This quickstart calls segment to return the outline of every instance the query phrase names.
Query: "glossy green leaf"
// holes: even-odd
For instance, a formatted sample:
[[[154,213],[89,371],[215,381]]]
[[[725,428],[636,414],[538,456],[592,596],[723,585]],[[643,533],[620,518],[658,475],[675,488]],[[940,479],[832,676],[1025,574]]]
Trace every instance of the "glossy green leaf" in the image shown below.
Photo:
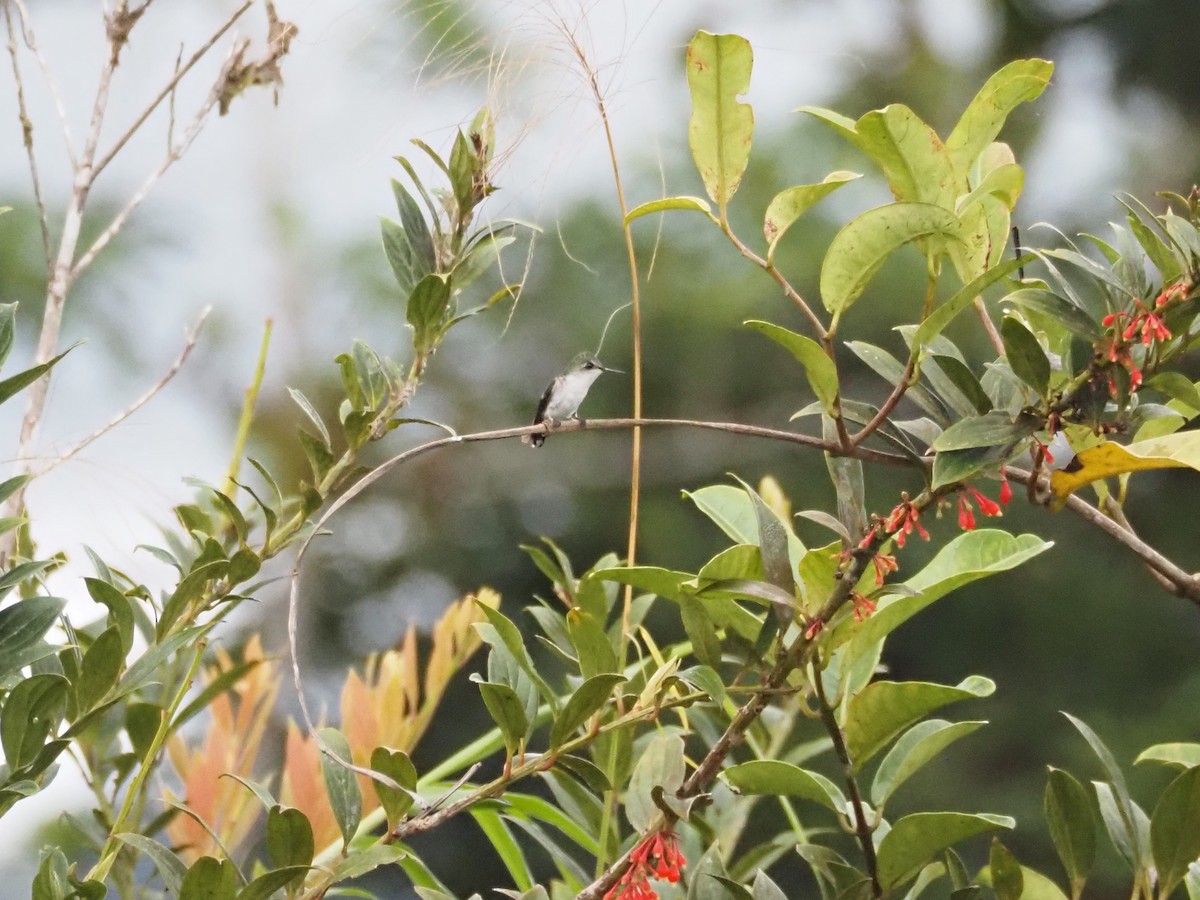
[[[1036,432],[1040,423],[1036,417],[1023,415],[1014,420],[1005,411],[995,410],[987,414],[958,421],[936,438],[932,447],[937,452],[979,448],[1003,447],[1007,449]]]
[[[16,602],[0,611],[0,677],[6,676],[28,662],[28,653],[40,643],[67,603],[63,598],[47,597],[32,597]]]
[[[761,759],[732,766],[723,770],[722,775],[733,788],[743,794],[786,796],[812,801],[838,813],[844,813],[847,808],[845,799],[838,788],[826,777],[785,761]]]
[[[815,340],[788,330],[769,322],[753,320],[743,323],[768,337],[788,350],[804,368],[807,380],[827,413],[831,416],[837,415],[839,388],[836,365]]]
[[[820,291],[824,305],[836,317],[845,311],[863,292],[869,282],[892,253],[905,244],[920,238],[935,236],[948,239],[957,238],[961,232],[961,223],[949,210],[927,203],[897,202],[869,210],[856,218],[841,229],[830,244],[823,261],[820,276]]]
[[[268,900],[277,896],[279,891],[286,887],[297,884],[309,873],[309,866],[294,865],[267,871],[255,878],[237,894],[237,900]]]
[[[469,811],[483,832],[492,848],[500,858],[518,890],[525,892],[533,888],[534,879],[523,851],[505,822],[494,809],[475,807]]]
[[[878,870],[880,883],[888,890],[897,888],[916,876],[922,867],[941,851],[969,837],[990,831],[1013,828],[1016,822],[1009,817],[986,814],[971,814],[951,812],[928,812],[912,814],[899,819],[882,839],[878,848]]]
[[[362,812],[362,800],[360,787],[355,773],[325,753],[321,760],[323,777],[327,794],[345,846],[349,845],[357,830]],[[334,727],[324,727],[317,732],[322,743],[343,760],[352,761],[352,753],[346,737]]]
[[[1077,897],[1085,884],[1094,862],[1096,849],[1096,826],[1092,803],[1084,786],[1065,770],[1050,768],[1044,798],[1044,812],[1051,838],[1071,884],[1073,896]]]
[[[936,489],[957,483],[964,482],[986,470],[995,470],[1008,456],[1012,448],[1008,445],[1001,446],[977,447],[960,450],[949,450],[937,452],[934,462],[932,487]]]
[[[407,849],[398,844],[384,844],[376,843],[366,848],[352,852],[348,857],[341,859],[333,869],[334,883],[360,877],[381,866],[394,864],[403,860],[409,855]]]
[[[19,681],[8,693],[0,720],[0,744],[10,771],[15,772],[33,763],[50,737],[54,734],[65,712],[65,701],[69,685],[67,679],[57,674],[43,673]]]
[[[406,790],[400,790],[376,780],[372,780],[372,785],[387,817],[389,828],[394,828],[404,817],[415,801],[412,793],[416,787],[418,778],[416,770],[407,753],[384,747],[378,747],[371,753],[370,768],[386,775]]]
[[[997,838],[993,837],[990,850],[988,870],[989,882],[998,900],[1021,900],[1024,889],[1024,879],[1021,866],[1011,852]]]
[[[1047,317],[1073,334],[1092,342],[1098,341],[1103,335],[1103,330],[1097,322],[1072,302],[1048,290],[1037,288],[1023,288],[1006,295],[1001,302]]]
[[[413,346],[417,353],[426,353],[436,345],[440,335],[441,327],[447,316],[451,295],[450,282],[444,275],[431,274],[424,277],[416,284],[408,298],[407,313],[407,320],[413,329]]]
[[[117,683],[125,663],[125,650],[119,627],[113,626],[101,633],[84,654],[79,678],[75,686],[76,702],[81,715],[93,709]]]
[[[298,809],[276,805],[268,810],[266,828],[266,845],[269,858],[276,868],[295,866],[306,867],[312,863],[314,852],[314,841],[312,829],[307,817]]]
[[[45,363],[34,366],[8,378],[0,381],[0,404],[5,402],[20,391],[46,374],[75,347],[72,347]]]
[[[917,328],[914,346],[920,347],[928,344],[947,327],[954,318],[965,309],[990,286],[1037,258],[1032,254],[1026,254],[1020,257],[989,268],[987,271],[974,278],[949,298],[933,310],[930,314]]]
[[[625,218],[626,224],[638,218],[655,213],[671,210],[699,211],[711,219],[716,220],[707,201],[701,198],[690,196],[678,196],[651,201],[641,204],[629,211]]]
[[[484,703],[493,720],[501,730],[509,754],[516,754],[522,746],[530,727],[524,704],[513,688],[507,685],[479,680],[478,683]]]
[[[677,734],[661,734],[655,736],[646,744],[644,752],[637,760],[630,778],[625,808],[626,816],[634,830],[641,833],[647,832],[658,808],[651,797],[655,787],[661,787],[666,794],[673,794],[683,783],[685,772],[683,739]]]
[[[1013,316],[1005,316],[1002,321],[1000,331],[1007,359],[1014,373],[1024,382],[1035,390],[1039,396],[1043,397],[1047,394],[1051,369],[1049,359],[1037,338],[1025,325]]]
[[[569,640],[579,662],[580,672],[586,680],[602,674],[615,672],[618,667],[618,658],[607,633],[595,616],[580,607],[576,607],[568,612],[564,619]]]
[[[1193,767],[1180,774],[1162,792],[1151,816],[1150,836],[1154,862],[1158,872],[1158,890],[1161,897],[1167,897],[1183,879],[1191,863],[1200,858],[1200,767]]]
[[[684,491],[683,495],[689,499],[716,524],[727,535],[739,544],[759,545],[757,517],[754,505],[749,496],[744,490],[728,485],[712,485],[693,491]],[[788,530],[789,557],[794,563],[802,558],[806,550],[795,534]]]
[[[989,696],[995,689],[994,681],[980,676],[970,676],[956,686],[919,682],[874,682],[850,700],[845,726],[846,745],[854,768],[858,769],[902,731],[934,710],[953,702]]]
[[[1146,749],[1135,759],[1135,763],[1148,762],[1155,762],[1173,766],[1177,766],[1185,769],[1200,765],[1200,744],[1177,742],[1156,744]]]
[[[905,378],[905,366],[890,353],[882,348],[862,341],[846,341],[845,346],[871,368],[877,374],[891,385],[896,386]],[[905,397],[916,404],[937,422],[943,428],[949,424],[945,407],[920,383],[909,378],[909,385]],[[848,412],[851,407],[843,402],[843,409]]]
[[[1053,71],[1053,63],[1038,59],[1028,59],[1011,62],[992,75],[972,100],[945,142],[946,150],[956,170],[964,174],[968,172],[976,159],[998,135],[1008,117],[1017,106],[1037,98],[1046,87]]]
[[[221,860],[208,856],[202,856],[187,871],[181,883],[178,900],[235,900],[239,885],[239,876],[235,866],[230,860]]]
[[[763,231],[768,244],[767,260],[773,260],[779,242],[794,223],[809,209],[834,190],[862,176],[842,169],[828,174],[821,183],[800,185],[788,188],[776,195],[769,204],[764,218]]]
[[[1130,801],[1128,806],[1124,805],[1110,782],[1092,781],[1102,822],[1113,846],[1135,875],[1148,869],[1152,864],[1149,829],[1149,819],[1137,804]]]
[[[175,853],[154,839],[138,833],[118,833],[113,836],[147,857],[153,862],[166,889],[171,895],[178,895],[187,870],[185,865]]]
[[[614,688],[626,680],[624,676],[612,673],[594,675],[584,681],[572,694],[554,721],[550,733],[550,747],[555,750],[572,737],[575,731],[582,726],[609,701]]]
[[[922,767],[936,758],[946,747],[987,723],[982,721],[972,721],[953,723],[943,720],[935,719],[918,723],[903,734],[882,760],[875,774],[871,790],[871,801],[877,805],[885,803],[898,787]]]
[[[681,620],[686,635],[692,646],[692,653],[704,666],[715,667],[720,666],[721,656],[721,646],[718,634],[718,628],[709,615],[706,606],[701,598],[689,595],[682,595],[679,604]]]
[[[699,30],[688,45],[686,67],[692,106],[688,134],[692,156],[709,196],[723,212],[739,185],[748,162],[753,132],[754,119],[751,107],[737,99],[749,91],[753,52],[747,39],[735,34],[718,35]]]

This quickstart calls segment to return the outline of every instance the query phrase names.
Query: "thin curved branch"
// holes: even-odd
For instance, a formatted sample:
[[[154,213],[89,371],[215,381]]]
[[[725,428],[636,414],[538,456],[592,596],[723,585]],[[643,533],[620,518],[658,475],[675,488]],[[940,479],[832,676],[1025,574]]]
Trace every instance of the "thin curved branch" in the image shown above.
[[[1200,607],[1200,578],[1187,572],[1118,522],[1073,493],[1065,502],[1065,507],[1086,521],[1113,537],[1137,556],[1156,577],[1161,576],[1160,583],[1174,594],[1187,599]],[[1032,473],[1026,470],[1009,467],[1007,471],[1009,476],[1020,483],[1028,485],[1034,480]]]

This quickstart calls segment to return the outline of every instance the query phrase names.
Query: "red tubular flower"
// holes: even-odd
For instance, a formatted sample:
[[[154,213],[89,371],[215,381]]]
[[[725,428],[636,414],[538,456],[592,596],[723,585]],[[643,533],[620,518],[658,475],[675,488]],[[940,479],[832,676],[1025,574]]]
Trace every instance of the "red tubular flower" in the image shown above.
[[[960,493],[958,497],[958,525],[964,530],[973,530],[976,524],[973,510],[966,496]]]
[[[850,598],[854,608],[854,612],[853,617],[856,622],[862,622],[876,611],[876,603],[872,600],[861,594],[854,592]]]
[[[887,574],[898,570],[898,564],[893,556],[885,554],[879,553],[872,560],[876,573],[876,583],[878,587],[883,585]]]
[[[805,639],[811,641],[815,639],[820,634],[824,627],[824,623],[822,619],[817,617],[810,622],[804,633]]]
[[[999,495],[1000,502],[1004,505],[1008,504],[1012,498],[1013,494],[1006,472],[1006,468],[1002,465],[1001,470],[1001,485]]]
[[[884,526],[885,532],[894,535],[898,546],[904,547],[907,538],[915,529],[923,539],[929,540],[929,534],[919,522],[919,509],[904,495],[904,499],[891,512]]]
[[[978,505],[980,510],[984,515],[989,517],[1002,515],[1002,510],[999,504],[984,495],[974,487],[968,486],[967,490]]]

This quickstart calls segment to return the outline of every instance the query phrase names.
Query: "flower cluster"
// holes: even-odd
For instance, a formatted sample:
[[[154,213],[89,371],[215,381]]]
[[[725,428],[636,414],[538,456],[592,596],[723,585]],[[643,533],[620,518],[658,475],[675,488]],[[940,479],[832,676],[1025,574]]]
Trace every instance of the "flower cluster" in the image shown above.
[[[891,512],[884,525],[884,530],[886,534],[894,535],[897,545],[903,549],[907,538],[914,530],[925,540],[929,541],[929,534],[919,521],[919,510],[910,500],[907,494],[902,494],[902,501]]]
[[[864,595],[857,592],[853,592],[850,597],[854,610],[853,619],[857,622],[862,622],[876,611],[876,603],[872,600]]]
[[[958,524],[964,530],[972,530],[977,526],[971,501],[973,498],[981,513],[986,516],[1002,516],[1002,507],[972,486],[968,485],[959,490],[958,499]]]
[[[659,894],[648,884],[651,878],[677,883],[681,877],[681,870],[687,861],[679,848],[678,838],[672,831],[664,830],[645,837],[632,851],[628,867],[620,879],[604,896],[604,900],[657,900]]]
[[[1149,349],[1156,343],[1170,340],[1172,335],[1163,318],[1163,310],[1174,302],[1184,299],[1193,287],[1188,281],[1180,281],[1166,287],[1158,294],[1151,309],[1139,300],[1131,312],[1121,311],[1108,314],[1102,319],[1102,325],[1112,331],[1098,351],[1101,359],[1128,371],[1130,392],[1138,390],[1143,380],[1143,373],[1132,357],[1131,351],[1136,342]],[[1108,380],[1110,392],[1114,397],[1118,393],[1115,379],[1110,375]]]

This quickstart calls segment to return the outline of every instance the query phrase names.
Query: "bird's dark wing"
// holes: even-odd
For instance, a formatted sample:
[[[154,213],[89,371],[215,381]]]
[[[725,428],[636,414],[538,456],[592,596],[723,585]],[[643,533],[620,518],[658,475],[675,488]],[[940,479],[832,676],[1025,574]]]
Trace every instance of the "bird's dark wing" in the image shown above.
[[[546,411],[550,401],[554,387],[555,382],[552,382],[546,389],[541,398],[538,404],[534,419],[532,424],[541,424],[544,420]]]

